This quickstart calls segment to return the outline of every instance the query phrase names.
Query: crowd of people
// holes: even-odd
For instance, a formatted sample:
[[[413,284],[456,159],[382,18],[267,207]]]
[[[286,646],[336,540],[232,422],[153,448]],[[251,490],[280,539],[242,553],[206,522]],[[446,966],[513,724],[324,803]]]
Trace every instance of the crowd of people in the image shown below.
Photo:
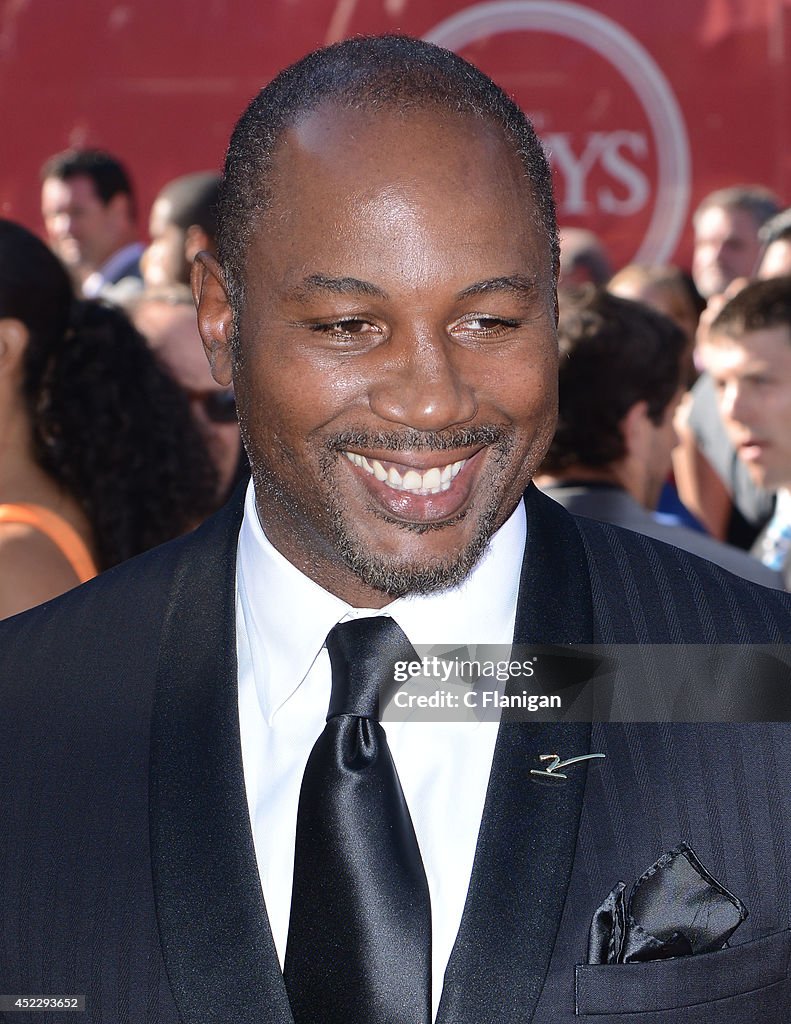
[[[48,245],[19,224],[0,220],[0,433],[0,619],[40,603],[133,556],[189,531],[222,504],[237,482],[246,475],[232,389],[214,382],[200,343],[189,280],[193,255],[215,247],[218,174],[189,174],[168,183],[152,207],[147,248],[140,242],[136,202],[130,177],[120,160],[100,150],[81,150],[55,155],[42,167],[42,214]]]
[[[0,618],[47,599],[140,551],[185,532],[222,504],[248,471],[235,413],[233,389],[215,381],[202,351],[189,284],[192,262],[199,251],[215,252],[220,175],[210,172],[189,173],[165,184],[149,211],[147,247],[140,241],[139,213],[130,176],[119,159],[98,149],[55,154],[42,168],[42,216],[49,248],[20,226],[5,221],[0,228],[0,322],[4,344],[0,378],[4,443],[0,460]],[[694,253],[691,274],[680,267],[631,265],[614,270],[603,245],[589,230],[561,227],[560,428],[537,482],[579,514],[608,520],[698,553],[748,578],[779,588],[791,581],[791,446],[782,442],[791,422],[791,365],[791,240],[791,213],[763,186],[725,187],[705,198],[693,215]],[[733,319],[743,302],[752,310],[747,320]]]
[[[791,428],[791,310],[791,214],[767,188],[753,185],[726,187],[705,197],[693,214],[694,248],[691,273],[678,266],[625,266],[614,273],[600,239],[578,229],[561,232],[560,407],[559,429],[538,482],[572,511],[621,525],[692,551],[767,586],[787,588],[791,577],[791,501],[784,496],[791,482],[791,458],[786,440]],[[668,334],[670,320],[677,326],[675,341]],[[649,316],[648,309],[660,313],[664,325]]]

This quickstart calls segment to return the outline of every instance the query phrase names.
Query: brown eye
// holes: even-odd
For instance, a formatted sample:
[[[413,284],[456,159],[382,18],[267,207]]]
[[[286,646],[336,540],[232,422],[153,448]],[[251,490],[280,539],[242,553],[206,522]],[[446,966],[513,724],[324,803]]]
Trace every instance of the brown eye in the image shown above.
[[[355,334],[360,333],[365,330],[366,327],[370,326],[366,321],[357,319],[339,321],[333,326],[338,328],[342,333]]]
[[[495,337],[519,325],[519,321],[505,318],[479,315],[470,317],[457,323],[452,329],[457,332],[467,332],[472,334]]]
[[[365,320],[357,318],[350,318],[327,323],[311,325],[311,330],[321,333],[338,336],[342,335],[347,336],[359,335],[367,330],[376,330],[375,326]]]

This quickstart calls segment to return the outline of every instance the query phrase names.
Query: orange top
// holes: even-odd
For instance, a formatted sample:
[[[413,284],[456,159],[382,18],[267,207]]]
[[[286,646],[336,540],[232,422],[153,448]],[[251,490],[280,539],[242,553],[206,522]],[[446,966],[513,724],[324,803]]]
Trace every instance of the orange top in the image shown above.
[[[58,548],[70,564],[81,583],[91,579],[98,574],[98,570],[86,545],[74,528],[63,518],[49,509],[35,504],[0,504],[0,522],[28,524],[45,534]]]

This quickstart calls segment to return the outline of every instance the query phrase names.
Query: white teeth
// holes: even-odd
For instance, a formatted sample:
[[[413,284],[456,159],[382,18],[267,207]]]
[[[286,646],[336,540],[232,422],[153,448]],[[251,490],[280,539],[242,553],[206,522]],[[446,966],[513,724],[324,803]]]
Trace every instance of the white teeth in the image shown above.
[[[424,473],[422,479],[422,486],[424,489],[433,490],[439,488],[441,481],[441,469],[434,467]]]
[[[398,491],[407,491],[421,495],[442,493],[449,490],[453,481],[467,460],[461,460],[443,467],[433,467],[422,473],[412,469],[407,470],[403,476],[393,467],[386,469],[378,459],[370,459],[353,452],[343,452],[351,462],[391,488]]]

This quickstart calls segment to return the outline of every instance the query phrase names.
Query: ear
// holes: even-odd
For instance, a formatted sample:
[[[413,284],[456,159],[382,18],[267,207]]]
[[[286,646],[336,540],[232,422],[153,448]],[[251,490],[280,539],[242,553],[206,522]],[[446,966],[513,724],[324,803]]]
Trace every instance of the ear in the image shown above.
[[[207,252],[198,252],[192,267],[191,276],[191,287],[198,315],[198,327],[213,377],[218,384],[228,387],[232,382],[232,349],[233,317],[222,270],[216,259]]]
[[[29,332],[26,326],[16,318],[0,318],[0,376],[6,377],[14,373],[21,365],[29,338]]]
[[[187,262],[191,265],[198,253],[205,250],[214,256],[216,251],[213,241],[203,228],[197,225],[192,225],[187,228],[185,235],[184,250],[184,255]]]

